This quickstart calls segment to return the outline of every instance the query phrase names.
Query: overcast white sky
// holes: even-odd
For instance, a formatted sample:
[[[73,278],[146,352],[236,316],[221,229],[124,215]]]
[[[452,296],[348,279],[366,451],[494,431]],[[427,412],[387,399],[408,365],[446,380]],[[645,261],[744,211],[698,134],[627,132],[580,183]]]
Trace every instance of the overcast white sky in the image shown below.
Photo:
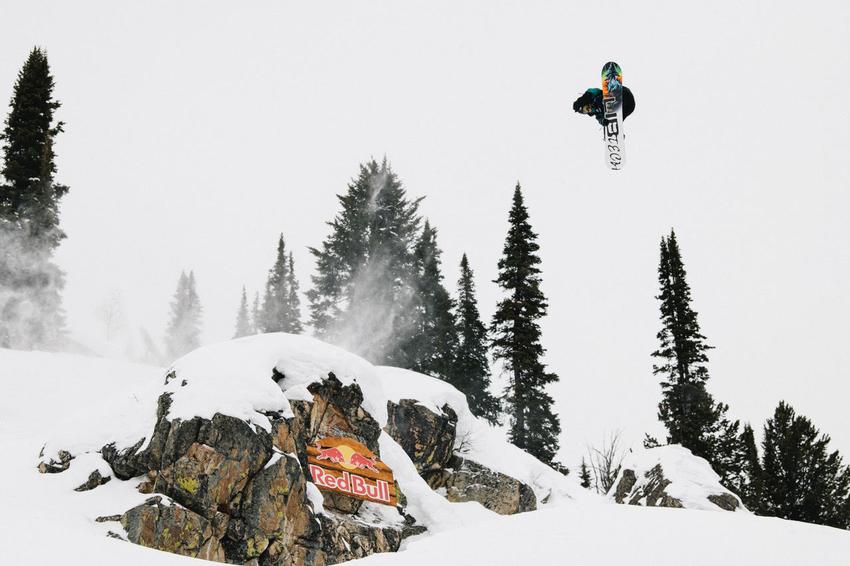
[[[161,337],[180,269],[195,269],[203,304],[208,342],[231,336],[241,285],[258,290],[273,259],[277,234],[285,233],[305,290],[314,266],[306,247],[319,244],[337,207],[336,198],[364,159],[386,155],[412,195],[427,196],[421,210],[437,227],[452,290],[461,253],[467,252],[477,275],[481,309],[489,319],[498,296],[493,280],[505,233],[511,190],[520,179],[543,250],[544,289],[551,301],[543,333],[550,367],[562,377],[554,391],[562,418],[564,457],[569,465],[607,429],[625,429],[627,439],[638,439],[654,425],[659,388],[650,371],[658,323],[656,271],[659,238],[676,227],[702,325],[711,345],[711,391],[758,427],[782,398],[813,418],[850,457],[850,297],[848,158],[850,147],[848,9],[847,2],[575,2],[258,2],[237,4],[209,2],[26,2],[0,6],[0,101],[9,100],[16,73],[34,44],[47,48],[67,130],[58,140],[59,180],[72,186],[62,205],[62,224],[69,236],[58,256],[69,277],[65,296],[70,328],[80,338],[102,333],[93,312],[108,294],[119,289],[132,322]],[[627,167],[619,173],[605,169],[597,124],[572,112],[571,101],[587,87],[598,86],[601,66],[610,59],[620,63],[638,106],[626,125]]]

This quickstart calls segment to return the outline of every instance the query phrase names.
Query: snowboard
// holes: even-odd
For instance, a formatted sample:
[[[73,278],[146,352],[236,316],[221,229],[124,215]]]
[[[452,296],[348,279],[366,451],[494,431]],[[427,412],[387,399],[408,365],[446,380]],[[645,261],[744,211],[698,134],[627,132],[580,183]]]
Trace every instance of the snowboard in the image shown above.
[[[614,62],[609,62],[604,65],[601,73],[605,124],[603,128],[603,136],[606,165],[613,170],[621,170],[625,162],[624,148],[623,119],[623,93],[622,72],[620,66]]]

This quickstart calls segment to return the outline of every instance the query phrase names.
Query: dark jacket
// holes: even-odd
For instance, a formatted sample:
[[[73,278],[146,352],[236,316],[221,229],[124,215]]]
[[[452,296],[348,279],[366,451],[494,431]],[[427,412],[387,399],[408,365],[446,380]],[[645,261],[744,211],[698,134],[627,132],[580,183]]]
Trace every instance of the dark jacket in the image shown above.
[[[597,88],[590,88],[574,102],[573,107],[574,111],[580,113],[590,115],[596,118],[601,125],[605,125],[602,90]],[[630,88],[623,86],[623,119],[627,118],[634,110],[635,106],[635,100]]]

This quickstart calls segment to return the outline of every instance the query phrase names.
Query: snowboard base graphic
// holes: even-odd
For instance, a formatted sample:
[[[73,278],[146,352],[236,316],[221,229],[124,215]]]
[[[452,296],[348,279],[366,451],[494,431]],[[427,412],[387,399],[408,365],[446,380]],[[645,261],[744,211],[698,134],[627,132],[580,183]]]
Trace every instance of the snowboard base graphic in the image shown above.
[[[620,66],[614,62],[607,62],[602,69],[602,83],[604,114],[603,139],[606,164],[611,170],[619,170],[623,168],[625,161],[623,123],[623,93],[622,72]]]

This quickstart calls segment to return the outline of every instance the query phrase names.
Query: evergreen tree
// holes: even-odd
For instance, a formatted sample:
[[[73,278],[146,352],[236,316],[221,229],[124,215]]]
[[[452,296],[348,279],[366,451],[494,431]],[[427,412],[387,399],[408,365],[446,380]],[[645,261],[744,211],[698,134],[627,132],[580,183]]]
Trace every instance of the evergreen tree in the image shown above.
[[[764,514],[763,505],[763,473],[754,437],[753,430],[748,423],[741,432],[739,458],[737,465],[738,475],[734,484],[729,487],[738,494],[746,507],[751,511],[758,514]]]
[[[582,488],[590,489],[591,485],[591,477],[590,472],[583,457],[580,469],[580,484]]]
[[[680,444],[710,462],[725,484],[732,483],[739,444],[738,431],[740,423],[727,419],[728,405],[716,403],[705,387],[709,376],[706,365],[708,358],[706,352],[710,349],[701,333],[696,313],[691,307],[691,293],[675,233],[671,231],[670,237],[661,240],[659,272],[660,293],[662,329],[657,336],[661,346],[651,355],[661,360],[653,369],[653,373],[662,377],[662,400],[659,405],[659,418],[668,430],[668,443]]]
[[[310,302],[311,322],[318,336],[359,353],[374,363],[410,368],[409,345],[415,331],[416,311],[410,307],[414,305],[416,280],[414,251],[420,220],[418,214],[419,200],[410,200],[397,177],[385,160],[380,165],[373,160],[360,166],[360,174],[349,185],[346,193],[338,197],[342,209],[329,224],[332,230],[321,246],[310,250],[317,261],[317,273],[312,277],[313,287],[307,294]]]
[[[251,314],[252,333],[255,334],[262,332],[262,314],[260,298],[259,291],[256,291],[254,299]]]
[[[829,436],[820,434],[808,418],[797,414],[790,405],[781,401],[772,418],[768,420],[764,428],[762,475],[761,479],[762,497],[761,513],[782,518],[820,524],[843,528],[850,528],[850,470],[842,464],[842,459],[838,452],[828,452]]]
[[[279,332],[298,333],[302,331],[300,319],[300,310],[297,285],[294,274],[290,270],[295,268],[291,255],[287,255],[284,238],[281,234],[278,243],[276,260],[269,272],[260,318],[262,323],[258,326],[264,332]],[[294,282],[295,288],[291,288]]]
[[[457,321],[456,329],[458,343],[452,371],[451,383],[466,395],[471,410],[476,416],[484,418],[492,424],[498,424],[498,420],[500,408],[498,400],[489,392],[490,380],[490,370],[487,356],[488,348],[487,331],[480,317],[475,294],[474,279],[466,254],[463,254],[460,266],[461,271],[458,284]]]
[[[234,338],[238,338],[252,334],[253,334],[251,323],[249,316],[247,295],[245,287],[243,285],[240,304],[237,316]]]
[[[171,313],[166,336],[166,346],[169,356],[173,360],[195,349],[200,346],[201,321],[202,310],[196,287],[196,283],[194,274],[191,270],[188,276],[182,271],[171,306]]]
[[[299,284],[295,275],[294,259],[291,251],[289,254],[287,278],[288,296],[288,312],[289,314],[287,332],[295,334],[301,334],[303,330],[301,319],[301,315],[299,291]]]
[[[442,282],[441,264],[440,257],[441,253],[436,242],[436,231],[427,220],[415,248],[416,273],[417,277],[415,303],[418,314],[415,321],[416,331],[406,346],[410,369],[452,382],[452,371],[457,343],[454,315],[452,311],[454,303]]]
[[[0,186],[0,217],[19,225],[40,247],[55,248],[64,235],[59,228],[58,202],[67,193],[68,187],[55,183],[52,178],[56,172],[53,140],[62,130],[63,122],[54,123],[53,114],[61,105],[53,97],[54,82],[45,51],[34,47],[19,74],[2,137],[5,160],[2,172],[7,184]]]
[[[61,303],[61,292],[64,287],[64,273],[52,262],[52,255],[64,235],[59,227],[59,202],[69,188],[54,181],[55,167],[54,139],[62,130],[62,122],[54,123],[53,113],[61,104],[53,98],[54,83],[45,52],[35,47],[18,75],[4,129],[0,137],[3,143],[4,164],[2,175],[5,181],[0,183],[0,347],[24,348],[57,348],[63,336],[64,318]]]
[[[553,399],[545,391],[546,385],[558,381],[558,375],[547,371],[541,359],[545,351],[540,342],[541,331],[537,321],[546,314],[547,302],[540,288],[540,260],[537,253],[536,235],[528,221],[528,213],[523,201],[521,186],[517,184],[509,217],[510,226],[499,266],[499,274],[496,282],[506,295],[498,304],[492,325],[494,358],[501,362],[509,377],[505,398],[510,418],[509,438],[511,442],[546,463],[554,464],[553,459],[558,449],[559,419],[552,411]]]

